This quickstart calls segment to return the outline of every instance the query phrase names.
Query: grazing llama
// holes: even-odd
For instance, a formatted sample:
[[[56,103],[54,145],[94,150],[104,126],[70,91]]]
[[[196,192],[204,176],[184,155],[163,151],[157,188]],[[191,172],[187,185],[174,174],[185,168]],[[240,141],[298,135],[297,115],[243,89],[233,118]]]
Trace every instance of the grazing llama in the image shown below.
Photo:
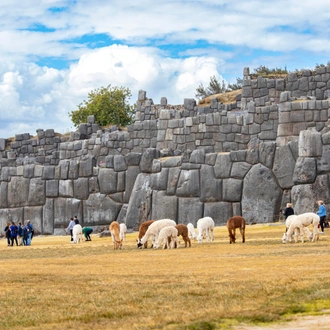
[[[226,225],[228,230],[230,240],[230,244],[235,243],[236,239],[236,228],[239,228],[240,232],[242,236],[242,243],[246,242],[245,241],[245,232],[246,222],[244,218],[240,216],[235,216],[230,218],[229,218]]]
[[[73,238],[73,242],[76,243],[83,242],[82,226],[80,224],[76,224],[73,228],[72,232]]]
[[[145,234],[150,225],[154,222],[156,221],[154,220],[149,220],[144,222],[140,225],[139,230],[137,242],[139,242]],[[146,249],[148,245],[148,241],[147,240],[144,244],[144,246]]]
[[[296,219],[298,215],[291,215],[286,219],[285,223],[286,227],[286,231],[283,236],[285,239],[286,235],[286,234],[292,222]],[[309,229],[308,227],[303,227],[303,232],[305,235],[309,240],[310,241],[312,241],[313,235],[313,234]],[[295,236],[294,237],[296,244],[298,241],[298,239],[301,233],[299,228],[295,228],[294,233]],[[290,243],[292,240],[292,236],[287,238]]]
[[[291,238],[296,229],[300,230],[299,231],[302,243],[304,242],[304,227],[308,227],[311,223],[313,225],[312,242],[314,242],[318,240],[319,239],[319,235],[318,226],[320,222],[320,219],[318,215],[314,213],[310,212],[311,213],[304,213],[297,216],[292,222],[289,227],[288,231],[283,235],[282,240],[283,243],[287,243]],[[296,243],[298,240],[298,234],[295,238]]]
[[[186,225],[182,224],[179,224],[174,227],[176,228],[178,232],[177,236],[182,236],[183,239],[185,243],[185,246],[186,248],[188,243],[190,248],[191,246],[191,241],[188,234],[188,227]]]
[[[197,222],[198,235],[197,238],[199,243],[202,243],[203,239],[203,233],[207,234],[206,235],[206,240],[209,241],[211,237],[211,240],[213,243],[214,239],[214,222],[212,218],[210,217],[206,217],[199,219]]]
[[[173,220],[167,219],[163,219],[161,220],[157,220],[150,225],[147,230],[145,234],[142,238],[138,240],[137,245],[138,248],[142,248],[143,245],[148,241],[149,237],[151,237],[152,245],[154,246],[159,234],[160,230],[165,227],[168,226],[173,226],[173,228],[176,224],[177,223]]]
[[[163,249],[167,248],[168,249],[178,247],[178,231],[175,226],[166,226],[161,229],[157,238],[154,244],[154,249],[158,249],[161,245]]]
[[[120,239],[124,242],[126,242],[126,240],[127,226],[123,223],[121,223],[120,226]]]
[[[188,223],[187,225],[189,238],[192,239],[196,239],[197,237],[196,233],[195,232],[194,225],[192,223]]]
[[[120,226],[118,222],[117,221],[113,221],[110,225],[109,229],[111,233],[111,235],[114,245],[114,250],[121,249],[122,249],[122,241],[120,237]]]

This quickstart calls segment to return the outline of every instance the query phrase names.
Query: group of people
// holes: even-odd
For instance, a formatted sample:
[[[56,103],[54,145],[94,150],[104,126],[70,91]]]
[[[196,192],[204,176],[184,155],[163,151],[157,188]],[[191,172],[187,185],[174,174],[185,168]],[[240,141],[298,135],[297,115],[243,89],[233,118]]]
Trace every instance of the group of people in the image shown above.
[[[68,226],[66,229],[66,231],[70,230],[71,239],[71,243],[73,243],[73,227],[78,224],[79,224],[79,220],[78,220],[77,216],[72,217],[74,218],[70,218],[70,221]],[[91,241],[91,239],[90,235],[93,231],[93,229],[89,227],[83,227],[82,230],[83,233],[86,241]]]
[[[13,246],[15,241],[17,247],[18,245],[22,246],[22,245],[26,246],[31,245],[31,243],[33,236],[34,232],[32,223],[28,219],[25,225],[24,225],[20,222],[16,225],[14,221],[10,223],[11,222],[7,222],[6,226],[4,229],[5,237],[7,240],[7,245],[9,246]]]
[[[317,203],[319,208],[318,209],[317,214],[320,218],[320,224],[321,234],[324,234],[324,228],[329,226],[328,221],[327,223],[326,218],[327,214],[326,209],[322,200],[319,200]],[[294,215],[294,211],[293,206],[291,203],[287,203],[285,210],[283,212],[285,220],[291,215]]]

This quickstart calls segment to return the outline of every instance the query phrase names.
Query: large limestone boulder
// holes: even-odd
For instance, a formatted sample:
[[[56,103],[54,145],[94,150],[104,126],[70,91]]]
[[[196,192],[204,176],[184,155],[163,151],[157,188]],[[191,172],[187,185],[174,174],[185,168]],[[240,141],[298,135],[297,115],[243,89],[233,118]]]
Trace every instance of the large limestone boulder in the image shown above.
[[[284,146],[278,147],[276,149],[274,161],[273,172],[275,175],[281,188],[284,189],[290,189],[293,185],[293,176],[295,165],[295,159],[293,155],[289,146],[285,144]]]
[[[305,157],[298,157],[295,167],[294,171],[293,180],[294,184],[303,184],[312,183],[315,181],[316,175],[316,162],[315,158]]]
[[[201,166],[200,175],[200,186],[201,193],[200,200],[203,202],[212,202],[221,201],[222,197],[222,180],[220,179],[216,179],[215,176],[214,171],[214,167],[212,166],[207,165],[203,165]]]
[[[19,177],[12,177],[11,180],[8,185],[8,207],[12,208],[17,207],[25,206],[28,205],[28,201],[27,196],[29,196],[30,179]]]
[[[196,227],[197,220],[203,217],[203,203],[200,202],[199,198],[181,198],[179,199],[178,208],[178,223],[188,224],[189,222],[191,223]]]
[[[244,178],[242,196],[242,216],[246,219],[247,223],[265,223],[274,221],[274,215],[279,213],[282,195],[282,189],[278,186],[277,181],[270,169],[261,164],[255,164]]]
[[[320,133],[315,130],[304,130],[306,131],[301,131],[299,135],[299,156],[302,157],[318,157],[322,156],[322,134]]]
[[[168,196],[165,191],[155,191],[155,189],[152,193],[152,212],[151,219],[157,220],[160,219],[171,219],[176,220],[177,218],[178,206],[178,197],[172,195]]]
[[[204,206],[204,217],[208,216],[212,218],[214,221],[216,226],[225,225],[228,219],[233,216],[232,203],[224,202],[219,202],[217,203],[205,203]]]
[[[200,184],[199,186],[200,179],[199,170],[181,170],[176,191],[176,195],[179,197],[199,197],[200,195]]]

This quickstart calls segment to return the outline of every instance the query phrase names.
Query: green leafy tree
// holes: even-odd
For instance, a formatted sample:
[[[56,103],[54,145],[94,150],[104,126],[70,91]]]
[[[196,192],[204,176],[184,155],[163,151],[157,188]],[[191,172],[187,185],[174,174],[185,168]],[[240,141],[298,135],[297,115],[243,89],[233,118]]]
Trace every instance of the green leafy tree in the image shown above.
[[[85,100],[78,105],[78,109],[71,112],[69,115],[76,129],[81,123],[86,123],[88,115],[94,115],[96,123],[102,126],[106,126],[110,124],[121,126],[126,126],[132,122],[133,111],[133,107],[128,103],[128,99],[131,97],[131,93],[129,89],[124,87],[112,87],[109,85],[106,87],[101,87],[90,92],[89,92],[87,101]]]

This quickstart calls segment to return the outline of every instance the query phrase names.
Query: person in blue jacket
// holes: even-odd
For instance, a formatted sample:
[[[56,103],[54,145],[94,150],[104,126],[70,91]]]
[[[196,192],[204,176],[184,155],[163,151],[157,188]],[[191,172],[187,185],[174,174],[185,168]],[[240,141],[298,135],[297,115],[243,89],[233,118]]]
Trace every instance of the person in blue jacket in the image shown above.
[[[321,234],[324,234],[324,228],[326,216],[327,215],[325,205],[324,207],[324,202],[321,200],[319,200],[318,203],[319,208],[317,212],[318,216],[319,214],[320,220]]]

